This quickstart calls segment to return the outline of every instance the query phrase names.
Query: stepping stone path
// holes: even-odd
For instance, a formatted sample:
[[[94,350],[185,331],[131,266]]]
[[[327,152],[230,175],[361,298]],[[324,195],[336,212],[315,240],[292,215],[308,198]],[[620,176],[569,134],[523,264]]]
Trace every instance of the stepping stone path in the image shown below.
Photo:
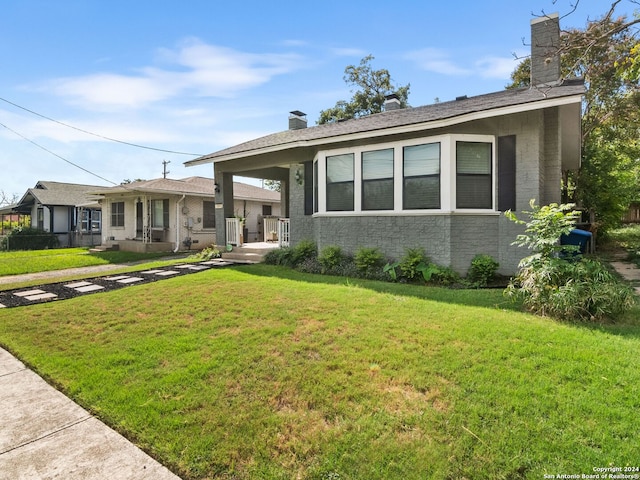
[[[164,268],[160,268],[120,275],[91,278],[86,280],[51,284],[12,290],[0,291],[0,308],[23,306],[57,300],[62,300],[75,297],[79,295],[111,290],[137,284],[142,284],[175,276],[200,272],[205,270],[233,265],[235,262],[219,259],[191,264],[174,265]]]

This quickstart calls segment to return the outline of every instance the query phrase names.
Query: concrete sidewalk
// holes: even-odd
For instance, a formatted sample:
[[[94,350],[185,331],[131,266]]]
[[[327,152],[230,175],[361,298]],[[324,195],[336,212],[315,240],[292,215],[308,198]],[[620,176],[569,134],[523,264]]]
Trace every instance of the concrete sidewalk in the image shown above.
[[[180,480],[177,476],[47,383],[4,349],[0,349],[0,478],[16,480],[60,479],[71,480],[102,480],[110,478],[121,480],[137,479],[162,480]]]

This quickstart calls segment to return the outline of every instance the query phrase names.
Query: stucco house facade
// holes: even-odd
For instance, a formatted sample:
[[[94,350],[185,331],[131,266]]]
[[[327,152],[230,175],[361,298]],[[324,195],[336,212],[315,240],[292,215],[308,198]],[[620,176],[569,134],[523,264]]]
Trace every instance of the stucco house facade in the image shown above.
[[[128,251],[159,251],[198,250],[217,243],[216,234],[220,226],[216,223],[216,183],[214,179],[195,176],[179,180],[163,178],[144,181],[139,181],[108,188],[97,189],[93,193],[99,196],[104,216],[102,239],[102,246],[106,248],[117,248]],[[246,217],[245,226],[247,233],[245,242],[261,240],[263,216],[280,215],[280,195],[276,192],[250,185],[236,182],[233,208],[236,215]]]
[[[557,54],[559,27],[557,14],[532,21],[532,86],[412,108],[398,108],[398,99],[389,98],[384,112],[356,119],[309,127],[302,111],[291,112],[288,130],[253,140],[186,162],[187,166],[211,163],[220,188],[215,200],[222,205],[216,212],[218,222],[232,214],[233,174],[282,180],[283,215],[288,216],[291,244],[310,238],[320,249],[335,244],[352,254],[360,247],[377,247],[390,258],[400,259],[407,248],[423,247],[433,261],[465,274],[475,254],[489,254],[500,263],[500,274],[514,274],[520,259],[529,253],[511,245],[521,228],[504,217],[504,210],[526,211],[532,198],[540,205],[560,201],[563,172],[579,168],[581,153],[581,105],[585,86],[581,79],[560,79],[560,60]]]
[[[90,192],[101,187],[93,185],[76,184],[50,181],[38,181],[34,188],[28,189],[16,205],[12,206],[12,212],[22,215],[29,215],[31,219],[31,227],[57,235],[61,247],[100,245],[101,240],[102,222],[101,206]]]

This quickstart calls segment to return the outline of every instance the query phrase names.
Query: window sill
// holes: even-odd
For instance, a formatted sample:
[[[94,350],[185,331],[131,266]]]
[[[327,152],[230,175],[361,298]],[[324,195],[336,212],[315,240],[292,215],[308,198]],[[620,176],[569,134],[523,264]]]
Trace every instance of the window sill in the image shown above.
[[[493,216],[499,216],[503,213],[495,210],[481,209],[473,210],[471,209],[466,209],[462,210],[432,210],[394,211],[390,210],[378,211],[366,211],[354,212],[350,211],[340,212],[317,212],[312,215],[313,218],[340,217],[364,217],[405,216],[441,216],[464,215]]]

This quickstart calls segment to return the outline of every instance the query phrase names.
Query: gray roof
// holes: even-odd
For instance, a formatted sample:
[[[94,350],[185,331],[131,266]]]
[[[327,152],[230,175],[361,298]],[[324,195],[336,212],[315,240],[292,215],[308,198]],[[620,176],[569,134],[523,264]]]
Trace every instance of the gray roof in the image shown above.
[[[141,181],[137,181],[113,187],[96,189],[92,193],[99,195],[106,196],[118,193],[147,193],[170,194],[209,197],[215,198],[215,179],[195,176],[194,176],[182,179],[171,179],[163,178]],[[238,182],[234,182],[234,199],[251,200],[275,202],[280,202],[280,193],[259,187]]]
[[[498,92],[413,108],[396,109],[355,119],[294,130],[287,130],[262,137],[185,162],[185,166],[190,166],[252,155],[265,150],[283,150],[305,145],[339,142],[340,137],[356,134],[369,134],[373,137],[385,135],[391,128],[412,126],[426,130],[434,128],[433,123],[444,120],[465,121],[469,114],[494,111],[496,116],[503,115],[505,107],[537,108],[537,104],[546,100],[560,103],[570,97],[575,97],[575,101],[579,101],[585,90],[583,79],[574,79],[558,85],[532,88],[508,89]],[[542,109],[546,104],[539,104]]]
[[[75,184],[50,181],[38,181],[35,187],[29,188],[17,205],[18,209],[25,206],[32,205],[36,202],[43,205],[58,206],[70,206],[93,205],[96,199],[90,192],[102,187],[91,185]]]

